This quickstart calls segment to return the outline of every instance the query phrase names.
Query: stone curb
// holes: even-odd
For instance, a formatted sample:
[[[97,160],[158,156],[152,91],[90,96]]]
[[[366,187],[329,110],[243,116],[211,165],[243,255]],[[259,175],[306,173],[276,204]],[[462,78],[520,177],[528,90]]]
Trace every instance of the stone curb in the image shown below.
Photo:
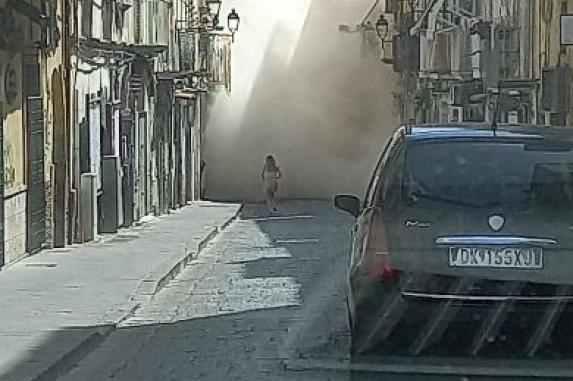
[[[512,361],[510,365],[488,364],[466,361],[466,364],[441,365],[440,364],[408,363],[396,361],[396,358],[390,358],[385,361],[373,362],[351,362],[345,359],[334,360],[328,359],[294,359],[282,360],[283,366],[288,370],[298,372],[308,370],[324,370],[332,372],[339,371],[361,373],[359,372],[376,373],[389,377],[393,374],[414,374],[422,376],[455,376],[499,378],[518,379],[531,379],[535,378],[548,379],[572,379],[573,371],[562,366],[556,367],[543,366],[535,368],[530,366],[518,365],[518,362],[523,360]]]
[[[184,269],[192,260],[197,258],[202,251],[204,250],[208,243],[214,239],[237,219],[244,205],[241,204],[234,215],[231,217],[221,225],[210,229],[206,237],[202,238],[197,244],[192,247],[186,246],[184,256],[163,275],[159,277],[155,283],[151,296],[156,294],[170,281],[180,274]]]
[[[58,360],[49,367],[33,378],[32,381],[55,381],[62,375],[70,371],[75,364],[80,361],[101,344],[110,333],[116,329],[113,325],[109,325],[95,328],[93,333],[89,334],[77,345],[65,354],[61,356]]]
[[[127,319],[137,311],[145,301],[149,300],[154,295],[160,291],[168,282],[176,277],[192,260],[196,258],[207,245],[212,240],[233,223],[238,217],[243,208],[244,204],[241,204],[237,209],[236,213],[220,226],[211,228],[207,236],[202,239],[192,248],[186,247],[183,258],[156,279],[146,279],[141,282],[134,296],[131,297],[127,304],[128,308],[117,309],[106,314],[97,324],[101,324],[94,328],[94,332],[90,333],[75,346],[62,356],[50,366],[38,375],[31,379],[31,381],[56,381],[58,378],[67,373],[80,361],[95,349],[114,331],[121,322]]]

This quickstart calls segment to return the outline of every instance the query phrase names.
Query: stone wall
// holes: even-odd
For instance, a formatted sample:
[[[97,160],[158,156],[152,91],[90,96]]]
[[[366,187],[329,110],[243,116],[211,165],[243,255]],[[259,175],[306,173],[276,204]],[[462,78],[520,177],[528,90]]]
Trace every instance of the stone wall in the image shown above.
[[[6,263],[13,262],[26,254],[26,205],[27,195],[26,190],[15,194],[5,197],[5,259]]]

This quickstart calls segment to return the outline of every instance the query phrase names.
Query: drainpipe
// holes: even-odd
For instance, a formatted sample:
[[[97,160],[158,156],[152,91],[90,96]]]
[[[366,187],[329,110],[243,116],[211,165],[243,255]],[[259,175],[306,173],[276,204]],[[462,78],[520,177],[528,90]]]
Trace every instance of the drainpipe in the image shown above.
[[[195,160],[199,165],[194,165],[194,170],[200,167],[200,163],[202,162],[203,158],[202,152],[203,148],[203,132],[204,128],[203,107],[204,94],[200,91],[196,97],[195,104],[196,122],[197,120],[196,126],[197,130],[196,137],[198,141],[197,146],[197,152],[195,152]],[[201,30],[203,25],[202,20],[202,14],[200,10],[207,6],[205,0],[197,0],[197,6],[200,13],[199,18],[199,32],[194,34],[195,42],[195,58],[194,63],[195,67],[195,71],[201,70],[203,58],[201,51]],[[199,173],[193,175],[197,179],[194,183],[195,187],[193,196],[195,200],[200,200],[202,196],[201,187],[203,180],[203,173],[199,169]]]
[[[78,34],[77,19],[78,0],[70,1],[61,0],[60,4],[62,11],[62,20],[61,24],[63,29],[61,34],[62,74],[63,90],[62,88],[64,113],[62,130],[65,132],[59,136],[65,140],[62,143],[65,148],[65,152],[62,155],[64,163],[64,184],[63,186],[64,192],[63,196],[64,210],[63,220],[59,222],[63,225],[63,238],[62,242],[58,242],[58,246],[64,246],[69,243],[73,243],[75,232],[75,223],[71,216],[75,215],[77,206],[75,203],[71,203],[69,198],[73,192],[71,182],[73,174],[72,170],[73,166],[71,151],[72,117],[73,98],[71,82],[71,55],[70,42],[68,38],[71,35],[70,28],[75,28],[74,33]],[[56,182],[54,181],[54,190],[53,217],[55,217],[56,207]],[[52,179],[55,180],[56,170],[54,165],[54,174]],[[73,17],[72,26],[69,22],[72,15]],[[59,138],[54,134],[54,139]],[[53,143],[53,148],[57,145]],[[55,219],[53,226],[55,228]]]

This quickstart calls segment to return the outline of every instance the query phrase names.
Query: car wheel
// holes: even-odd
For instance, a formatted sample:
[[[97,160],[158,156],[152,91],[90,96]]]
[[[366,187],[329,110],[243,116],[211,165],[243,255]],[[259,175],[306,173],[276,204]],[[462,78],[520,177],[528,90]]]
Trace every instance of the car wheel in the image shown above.
[[[368,331],[368,319],[364,316],[356,316],[353,321],[351,326],[350,335],[351,340],[350,347],[350,351],[351,355],[358,355],[358,351],[365,339]]]
[[[351,342],[351,354],[358,354],[359,350],[376,325],[377,316],[385,296],[389,290],[388,286],[376,281],[371,283],[357,282],[353,282],[351,287],[353,306],[352,320],[350,328]]]
[[[347,303],[349,319],[350,337],[350,351],[351,357],[357,356],[360,346],[368,333],[368,328],[371,322],[371,318],[370,314],[372,307],[374,293],[369,292],[365,293],[361,291],[364,288],[357,288],[355,283],[351,288]]]

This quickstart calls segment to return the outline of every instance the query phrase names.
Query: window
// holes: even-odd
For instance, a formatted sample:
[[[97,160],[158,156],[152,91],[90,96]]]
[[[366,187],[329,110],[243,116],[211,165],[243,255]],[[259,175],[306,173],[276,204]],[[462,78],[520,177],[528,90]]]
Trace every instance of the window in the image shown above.
[[[380,189],[385,186],[388,171],[392,170],[391,166],[396,157],[397,152],[401,151],[399,147],[402,140],[402,130],[400,129],[389,142],[385,149],[375,172],[375,175],[369,187],[365,202],[365,207],[372,206],[380,201]]]
[[[400,138],[391,151],[383,171],[382,181],[377,192],[379,201],[386,200],[389,205],[398,205],[391,201],[395,200],[400,195],[402,166],[401,160],[403,151],[403,140]]]
[[[368,207],[372,205],[374,201],[374,196],[376,192],[380,178],[382,167],[383,160],[389,147],[391,143],[391,139],[386,146],[378,163],[374,172],[374,176],[372,178],[368,187],[364,201],[364,207]]]
[[[378,193],[381,177],[385,169],[388,158],[391,153],[394,149],[398,140],[402,134],[402,129],[399,129],[394,135],[388,142],[383,151],[374,173],[374,177],[372,178],[368,188],[364,203],[364,207],[369,207],[373,205],[376,201],[376,196]]]
[[[81,3],[82,5],[81,9],[82,13],[81,26],[81,32],[83,37],[90,38],[92,37],[93,4],[92,0],[85,0]]]
[[[112,40],[112,28],[113,12],[112,7],[111,0],[103,0],[102,5],[103,30],[103,39],[108,40]]]
[[[501,207],[512,210],[534,210],[557,211],[573,207],[573,143],[544,142],[502,143],[466,142],[447,143],[424,143],[413,146],[406,160],[406,196],[415,203],[427,202],[428,207],[435,202],[437,206],[444,203],[475,208],[492,207]]]

